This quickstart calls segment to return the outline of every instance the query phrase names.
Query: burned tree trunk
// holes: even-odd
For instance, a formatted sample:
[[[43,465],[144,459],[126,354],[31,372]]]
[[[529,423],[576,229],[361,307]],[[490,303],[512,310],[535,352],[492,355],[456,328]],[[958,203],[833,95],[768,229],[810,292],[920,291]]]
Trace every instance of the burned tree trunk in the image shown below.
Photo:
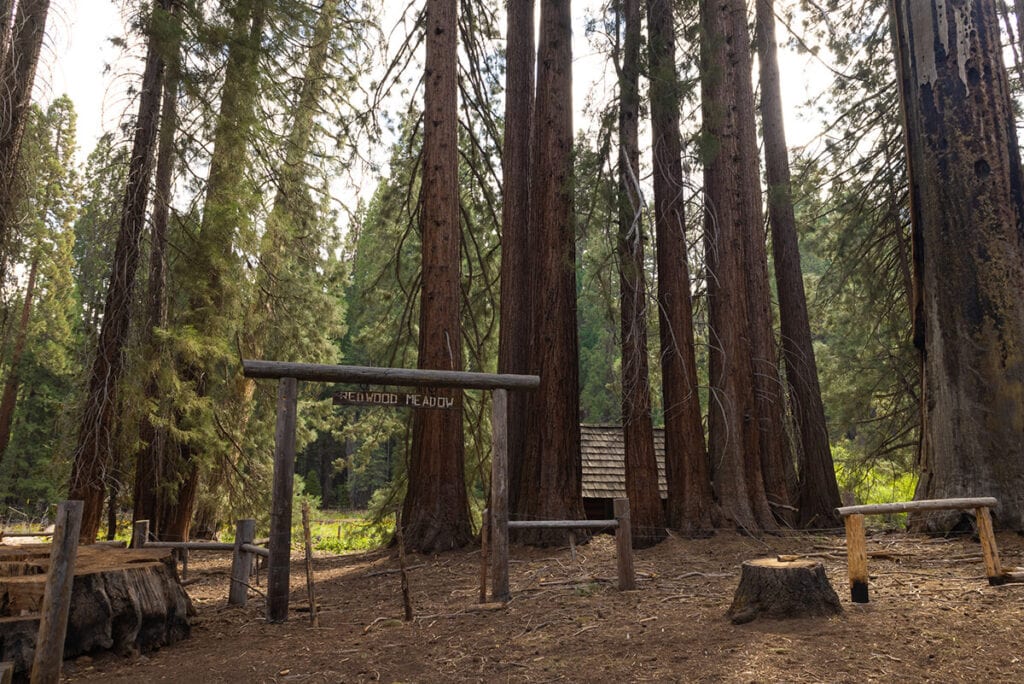
[[[931,3],[894,0],[893,13],[909,168],[915,278],[914,339],[922,360],[922,431],[917,498],[950,498],[985,494],[999,499],[998,523],[1013,529],[1024,530],[1024,416],[1020,409],[1024,388],[1024,217],[1024,189],[1012,101],[1002,57],[995,3],[991,0]],[[921,521],[929,529],[942,530],[958,523],[958,512]]]

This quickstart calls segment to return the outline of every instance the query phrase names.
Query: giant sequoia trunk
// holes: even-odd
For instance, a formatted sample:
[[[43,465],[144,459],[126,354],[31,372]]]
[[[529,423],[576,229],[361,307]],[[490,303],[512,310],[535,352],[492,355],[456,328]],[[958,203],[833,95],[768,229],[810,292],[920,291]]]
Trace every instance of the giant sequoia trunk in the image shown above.
[[[140,252],[140,243],[145,225],[145,213],[154,158],[164,67],[156,37],[151,34],[140,96],[139,110],[117,240],[96,353],[89,376],[86,401],[78,432],[78,440],[74,451],[68,498],[84,500],[81,539],[89,544],[96,539],[101,521],[107,470],[112,461],[113,437],[115,430],[115,410],[118,398],[117,388],[124,366],[124,348],[128,333]],[[154,11],[167,11],[171,0],[156,0]]]
[[[709,402],[710,447],[717,496],[725,518],[745,530],[772,529],[776,526],[765,484],[764,472],[771,474],[773,503],[786,503],[784,479],[780,471],[783,454],[779,381],[771,352],[772,343],[760,191],[746,7],[742,0],[703,1],[701,5],[702,47],[702,107],[705,142],[705,243],[711,351],[709,369],[711,395]]]
[[[640,37],[640,0],[623,0],[620,11],[624,21],[624,35],[620,68],[619,149],[619,191],[617,251],[619,262],[621,342],[622,356],[622,419],[625,449],[625,486],[630,505],[633,546],[639,548],[651,546],[665,537],[665,516],[660,497],[657,464],[654,447],[649,378],[646,281],[644,257],[644,224],[641,197],[638,134]]]
[[[11,4],[0,5],[0,74],[0,283],[4,282],[6,274],[7,245],[15,220],[15,179],[36,70],[43,41],[50,0],[19,0],[13,20]]]
[[[428,0],[425,17],[426,43],[424,106],[424,137],[421,211],[422,263],[418,368],[462,370],[460,318],[460,247],[457,126],[457,0]],[[464,451],[461,391],[445,390],[455,401],[456,410],[417,410],[413,417],[412,445],[408,470],[408,486],[402,514],[405,545],[412,549],[429,552],[458,548],[470,542],[472,535],[464,476]]]
[[[893,10],[910,177],[910,199],[915,251],[915,342],[921,353],[923,372],[919,498],[991,495],[999,499],[998,522],[1008,528],[1024,530],[1024,330],[1024,189],[1012,106],[993,0],[966,0],[944,3],[895,0]],[[958,523],[958,513],[918,521],[921,527],[942,531]]]
[[[653,160],[653,180],[658,280],[657,289],[665,429],[665,449],[669,525],[690,536],[700,536],[712,531],[714,503],[698,393],[689,268],[687,254],[686,227],[679,119],[680,97],[675,59],[675,26],[672,0],[648,0],[650,101]]]
[[[788,154],[782,110],[775,27],[774,0],[757,0],[757,25],[761,91],[761,114],[768,188],[768,206],[786,374],[791,399],[790,403],[800,437],[798,453],[799,469],[798,505],[800,526],[826,528],[839,526],[840,522],[833,509],[840,503],[812,341],[801,266],[792,196]]]
[[[534,0],[519,0],[507,4],[507,22],[505,120],[502,159],[502,200],[500,318],[498,369],[500,373],[527,373],[529,368],[531,331],[531,296],[534,290],[531,282],[533,250],[529,206],[531,121],[534,97]],[[523,392],[510,392],[508,398],[507,412],[510,510],[516,510],[516,498],[522,489],[521,464],[527,441],[528,395]]]
[[[583,518],[579,422],[578,347],[576,316],[575,238],[573,191],[572,33],[570,0],[542,0],[538,57],[537,92],[533,123],[533,150],[530,204],[532,237],[535,247],[532,357],[530,370],[540,376],[540,386],[531,401],[528,445],[521,466],[513,519],[574,519]],[[526,543],[545,544],[565,543],[567,536],[565,530],[529,529],[517,531],[517,539]]]

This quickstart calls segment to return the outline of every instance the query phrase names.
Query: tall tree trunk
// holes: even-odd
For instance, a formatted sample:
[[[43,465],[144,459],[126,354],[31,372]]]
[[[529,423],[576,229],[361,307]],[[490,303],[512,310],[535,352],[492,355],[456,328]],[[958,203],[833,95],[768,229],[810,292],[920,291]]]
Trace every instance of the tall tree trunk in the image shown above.
[[[421,209],[422,263],[418,367],[451,370],[462,369],[460,314],[460,247],[457,121],[457,0],[428,0],[425,19],[426,39],[423,170]],[[442,391],[454,399],[456,410],[439,411],[419,410],[414,413],[407,493],[401,515],[406,547],[426,552],[458,548],[471,542],[472,534],[464,475],[464,448],[461,391]]]
[[[167,360],[164,345],[154,332],[168,325],[167,282],[167,258],[166,251],[175,154],[174,146],[177,129],[177,98],[179,79],[177,45],[171,51],[169,68],[163,91],[154,190],[154,197],[151,235],[149,272],[147,284],[147,316],[143,334],[143,348],[147,349],[154,366],[160,367]],[[136,459],[133,499],[133,520],[150,520],[150,530],[156,539],[162,539],[158,492],[163,480],[167,432],[152,415],[144,414],[139,427],[139,438],[143,445]],[[148,405],[155,405],[158,412],[165,412],[157,378],[157,370],[153,369],[147,378],[144,398]],[[179,3],[172,0],[171,11],[176,14],[180,9]]]
[[[625,486],[630,505],[633,545],[638,548],[652,546],[665,538],[665,515],[660,496],[657,463],[654,450],[649,374],[647,320],[647,299],[644,254],[644,220],[640,182],[638,124],[640,99],[639,84],[641,30],[640,0],[622,0],[618,10],[623,33],[619,83],[619,193],[617,251],[619,260],[622,406],[622,417],[625,451]]]
[[[519,519],[575,519],[583,517],[579,421],[578,346],[576,316],[575,221],[573,206],[573,148],[571,0],[542,0],[537,63],[537,89],[532,130],[533,151],[530,195],[531,229],[536,252],[530,371],[540,376],[540,387],[530,398],[530,428],[513,516]],[[565,543],[568,534],[560,530],[520,529],[519,542],[544,545]]]
[[[910,197],[917,296],[915,339],[922,355],[922,437],[917,497],[930,498],[988,495],[998,498],[997,522],[1010,529],[1024,530],[1024,368],[1024,187],[1011,98],[1001,48],[994,0],[971,0],[941,4],[895,0],[892,6],[910,176]],[[960,513],[920,518],[917,527],[946,531],[960,522]]]
[[[773,463],[775,446],[762,427],[767,418],[761,411],[771,404],[771,396],[762,395],[768,384],[754,377],[765,370],[763,337],[770,336],[770,318],[765,319],[767,281],[761,286],[757,278],[766,277],[766,266],[756,263],[758,243],[764,255],[764,242],[749,50],[745,3],[741,0],[701,1],[702,48],[701,88],[705,149],[705,236],[711,346],[709,369],[711,391],[709,402],[710,445],[716,492],[725,518],[744,530],[774,529],[775,523],[766,492],[761,463]]]
[[[20,364],[28,335],[28,327],[33,303],[34,293],[39,264],[38,255],[31,262],[27,284],[13,350],[9,362],[9,369],[0,400],[0,463],[9,443],[13,418],[20,384]]]
[[[95,358],[89,375],[87,395],[74,453],[68,498],[84,500],[81,539],[87,543],[94,542],[99,529],[108,468],[111,462],[117,400],[117,386],[123,370],[123,351],[128,333],[142,236],[157,133],[164,64],[156,37],[151,33],[140,95],[140,102],[120,225]],[[168,11],[170,0],[156,0],[153,12]]]
[[[675,57],[675,24],[672,0],[648,0],[648,14],[652,143],[654,164],[652,169],[655,211],[660,345],[665,417],[665,450],[669,524],[689,536],[702,536],[712,531],[714,504],[699,401],[688,259],[679,119],[680,98]]]
[[[768,190],[768,206],[779,307],[783,351],[792,411],[796,421],[799,435],[799,486],[798,490],[799,524],[804,527],[829,528],[839,526],[840,522],[833,509],[840,503],[812,341],[803,280],[792,196],[788,152],[782,110],[775,27],[774,0],[758,0],[756,9],[761,91],[761,112]]]
[[[0,55],[4,58],[0,62],[0,159],[0,284],[6,280],[7,247],[15,222],[15,179],[36,70],[44,35],[50,0],[19,0],[12,25],[6,21],[12,11],[10,5],[0,7],[0,23],[10,27],[0,32],[10,34],[9,45]]]
[[[530,176],[531,120],[533,116],[535,57],[534,22],[535,0],[519,0],[507,3],[507,33],[505,119],[502,162],[503,178],[500,291],[500,319],[498,369],[501,373],[527,373],[529,368],[531,339],[532,282],[534,250],[530,219]],[[509,510],[516,510],[518,493],[530,484],[522,482],[521,468],[527,442],[529,396],[523,392],[510,392],[508,398],[508,423]]]

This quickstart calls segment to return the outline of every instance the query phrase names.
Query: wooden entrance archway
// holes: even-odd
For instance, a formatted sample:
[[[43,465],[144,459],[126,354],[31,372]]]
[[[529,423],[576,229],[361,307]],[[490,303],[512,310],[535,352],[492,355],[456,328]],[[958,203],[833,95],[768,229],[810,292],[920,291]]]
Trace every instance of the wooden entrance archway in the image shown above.
[[[539,386],[539,377],[530,375],[496,374],[420,369],[406,369],[300,363],[260,360],[243,360],[243,373],[251,379],[278,379],[272,500],[267,581],[267,622],[281,622],[287,620],[289,595],[291,528],[295,437],[297,414],[297,384],[299,380],[345,384],[474,389],[492,390],[492,465],[504,469],[507,462],[507,391],[512,390],[532,390]],[[503,491],[495,491],[497,483],[492,483],[491,512],[494,533],[492,541],[497,558],[502,548],[507,555],[508,538],[507,533],[508,513],[506,480],[502,476],[498,481]]]

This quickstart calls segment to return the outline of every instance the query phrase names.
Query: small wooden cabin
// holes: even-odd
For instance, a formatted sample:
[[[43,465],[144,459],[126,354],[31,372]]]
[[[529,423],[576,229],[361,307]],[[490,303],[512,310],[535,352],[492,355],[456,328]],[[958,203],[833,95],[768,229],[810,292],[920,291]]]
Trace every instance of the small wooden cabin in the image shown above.
[[[622,426],[596,425],[581,425],[582,491],[585,512],[587,519],[609,519],[613,517],[613,499],[626,497],[625,482],[625,447]],[[659,473],[659,487],[662,500],[667,500],[667,487],[665,477],[664,446],[664,429],[654,428],[654,443]]]

